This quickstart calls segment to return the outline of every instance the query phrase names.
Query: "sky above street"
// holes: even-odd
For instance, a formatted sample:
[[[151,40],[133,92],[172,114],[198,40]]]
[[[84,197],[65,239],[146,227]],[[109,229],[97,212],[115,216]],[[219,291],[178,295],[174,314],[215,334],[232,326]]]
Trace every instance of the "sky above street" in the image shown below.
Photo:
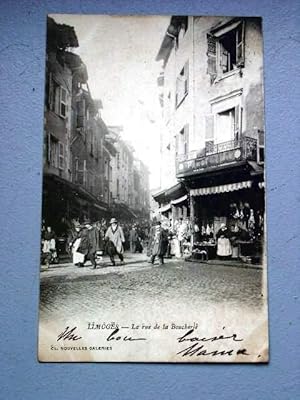
[[[159,140],[161,120],[161,110],[158,99],[157,78],[161,70],[161,64],[155,60],[157,54],[170,20],[169,16],[114,16],[92,15],[50,15],[58,23],[64,23],[74,27],[79,41],[79,48],[73,50],[80,56],[87,67],[89,78],[88,82],[93,99],[102,99],[103,107],[101,114],[106,125],[121,125],[125,128],[123,138],[131,142],[136,151],[135,155],[144,162],[150,168],[150,187],[155,188],[159,187]]]

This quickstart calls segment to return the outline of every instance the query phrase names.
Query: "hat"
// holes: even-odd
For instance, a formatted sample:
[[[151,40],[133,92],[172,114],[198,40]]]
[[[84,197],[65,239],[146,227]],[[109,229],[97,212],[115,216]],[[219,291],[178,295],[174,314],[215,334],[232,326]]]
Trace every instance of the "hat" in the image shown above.
[[[117,223],[117,219],[115,218],[111,218],[110,223],[110,224],[115,223]]]

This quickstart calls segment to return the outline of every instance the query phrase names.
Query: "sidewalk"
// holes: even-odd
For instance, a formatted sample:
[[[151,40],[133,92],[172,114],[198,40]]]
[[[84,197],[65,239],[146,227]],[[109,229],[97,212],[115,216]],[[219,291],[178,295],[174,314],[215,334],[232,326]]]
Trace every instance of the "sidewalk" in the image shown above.
[[[235,259],[227,260],[221,260],[217,259],[211,260],[206,260],[208,261],[197,259],[192,259],[186,258],[185,261],[188,262],[204,264],[209,265],[217,265],[230,267],[241,268],[259,269],[263,269],[263,265],[243,262],[242,260],[233,260]]]

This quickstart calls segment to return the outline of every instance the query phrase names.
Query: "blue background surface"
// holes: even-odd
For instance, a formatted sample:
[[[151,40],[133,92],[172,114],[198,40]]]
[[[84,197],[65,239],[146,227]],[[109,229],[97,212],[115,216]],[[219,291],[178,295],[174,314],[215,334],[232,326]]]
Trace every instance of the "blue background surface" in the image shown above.
[[[196,399],[297,399],[300,392],[299,381],[299,203],[300,198],[299,137],[299,83],[300,1],[258,0],[248,1],[236,0],[192,1],[160,0],[142,1],[135,0],[79,1],[58,0],[46,1],[18,1],[0,0],[0,119],[1,123],[0,148],[0,228],[1,232],[0,303],[1,326],[0,331],[0,399],[48,399]],[[267,148],[267,181],[269,312],[271,361],[268,365],[210,365],[124,364],[38,364],[37,359],[37,346],[39,270],[40,214],[41,207],[44,75],[46,13],[63,13],[168,14],[229,15],[263,16],[264,37],[265,93]]]

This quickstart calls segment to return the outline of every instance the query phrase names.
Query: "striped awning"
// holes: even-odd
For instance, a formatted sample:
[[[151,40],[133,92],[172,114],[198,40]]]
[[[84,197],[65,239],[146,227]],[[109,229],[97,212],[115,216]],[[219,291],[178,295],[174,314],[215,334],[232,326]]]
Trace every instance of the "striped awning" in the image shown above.
[[[163,213],[169,211],[171,208],[171,204],[167,204],[167,205],[160,207],[158,210],[159,213]]]
[[[185,201],[186,199],[187,201],[187,195],[185,195],[175,200],[172,200],[171,203],[172,205],[176,205],[181,203]]]
[[[214,194],[230,192],[239,190],[244,189],[250,188],[252,184],[252,181],[243,181],[245,182],[240,182],[229,184],[222,185],[218,186],[207,187],[195,189],[191,189],[190,194],[192,196],[199,196],[210,195]]]

